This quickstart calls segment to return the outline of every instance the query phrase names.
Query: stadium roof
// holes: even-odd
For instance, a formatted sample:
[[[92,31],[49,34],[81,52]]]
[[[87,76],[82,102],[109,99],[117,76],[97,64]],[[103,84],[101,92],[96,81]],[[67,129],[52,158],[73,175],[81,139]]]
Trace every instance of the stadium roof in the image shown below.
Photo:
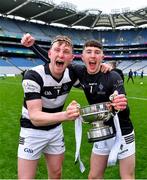
[[[73,4],[65,2],[61,4],[57,5],[51,0],[1,0],[0,13],[5,16],[7,16],[12,15],[16,17],[22,17],[30,21],[34,20],[37,21],[45,22],[47,24],[51,24],[55,23],[65,25],[69,27],[80,27],[82,26],[87,27],[91,29],[100,28],[109,28],[114,29],[122,27],[133,27],[137,28],[142,26],[143,25],[147,24],[147,7],[132,11],[130,11],[126,9],[125,8],[123,12],[116,12],[109,14],[104,13],[100,10],[96,9],[77,11]]]

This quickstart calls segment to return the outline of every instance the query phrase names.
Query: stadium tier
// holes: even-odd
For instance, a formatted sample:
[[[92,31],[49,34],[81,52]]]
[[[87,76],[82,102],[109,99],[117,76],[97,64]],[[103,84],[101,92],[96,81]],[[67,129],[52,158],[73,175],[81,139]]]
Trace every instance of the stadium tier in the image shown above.
[[[39,45],[47,50],[53,37],[60,34],[69,36],[72,40],[74,44],[74,54],[75,56],[74,61],[78,63],[82,63],[81,58],[82,46],[85,41],[89,39],[96,39],[103,43],[104,49],[105,57],[104,61],[117,60],[119,65],[119,68],[123,70],[126,75],[131,67],[132,71],[136,71],[140,72],[144,69],[144,74],[147,75],[147,28],[143,28],[122,30],[89,30],[58,27],[50,26],[51,25],[33,23],[26,21],[22,21],[8,18],[0,16],[0,21],[0,74],[4,73],[5,74],[9,73],[16,74],[20,74],[21,70],[28,69],[39,64],[44,63],[29,49],[24,47],[20,44],[20,40],[24,33],[29,33],[33,35],[36,39]]]

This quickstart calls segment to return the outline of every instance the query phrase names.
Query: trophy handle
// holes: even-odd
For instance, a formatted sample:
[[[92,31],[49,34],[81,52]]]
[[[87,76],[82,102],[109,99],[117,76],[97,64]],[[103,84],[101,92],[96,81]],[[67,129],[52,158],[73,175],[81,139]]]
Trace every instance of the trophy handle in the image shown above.
[[[82,119],[82,123],[86,124],[90,124],[90,123],[83,120],[83,117]]]

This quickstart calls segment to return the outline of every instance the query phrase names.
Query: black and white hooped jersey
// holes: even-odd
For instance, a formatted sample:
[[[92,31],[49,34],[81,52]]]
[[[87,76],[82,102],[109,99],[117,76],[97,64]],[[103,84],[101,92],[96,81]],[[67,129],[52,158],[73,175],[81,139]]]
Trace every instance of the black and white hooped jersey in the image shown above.
[[[117,72],[113,71],[105,73],[99,72],[95,74],[88,74],[87,70],[85,66],[74,65],[73,68],[76,74],[84,91],[89,104],[93,104],[110,101],[109,99],[110,95],[114,93],[115,90],[117,90],[119,94],[126,94],[125,91],[122,78],[120,76]],[[123,136],[124,135],[132,132],[133,128],[129,115],[130,115],[130,111],[128,106],[125,110],[119,112],[118,114],[120,122],[120,126],[122,131]]]
[[[53,77],[50,72],[49,68],[49,64],[48,63],[44,65],[40,65],[29,70],[24,74],[24,78],[23,79],[22,84],[24,91],[24,104],[22,109],[21,124],[22,127],[31,128],[37,129],[48,130],[55,127],[61,123],[58,124],[46,126],[37,127],[32,124],[29,117],[28,110],[26,105],[26,101],[28,100],[41,99],[43,107],[42,106],[42,111],[45,112],[53,113],[62,111],[63,109],[64,104],[69,92],[73,85],[76,81],[77,80],[73,72],[71,67],[66,68],[62,77],[58,80]]]

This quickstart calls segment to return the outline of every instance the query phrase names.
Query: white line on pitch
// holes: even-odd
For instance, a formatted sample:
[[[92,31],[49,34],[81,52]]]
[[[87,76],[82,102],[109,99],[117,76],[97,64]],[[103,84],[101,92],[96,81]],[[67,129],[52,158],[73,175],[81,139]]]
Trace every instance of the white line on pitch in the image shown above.
[[[133,97],[128,97],[126,98],[133,99],[142,100],[146,101],[147,99],[147,98],[143,98]]]

